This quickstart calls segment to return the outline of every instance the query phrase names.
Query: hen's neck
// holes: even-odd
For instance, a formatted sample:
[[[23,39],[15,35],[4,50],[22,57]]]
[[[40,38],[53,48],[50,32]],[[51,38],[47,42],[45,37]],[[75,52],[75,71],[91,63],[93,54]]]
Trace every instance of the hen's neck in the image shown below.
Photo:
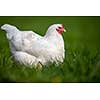
[[[60,34],[56,31],[47,31],[46,36],[45,34],[44,38],[51,43],[55,44],[56,45],[63,45],[64,44],[62,35]]]

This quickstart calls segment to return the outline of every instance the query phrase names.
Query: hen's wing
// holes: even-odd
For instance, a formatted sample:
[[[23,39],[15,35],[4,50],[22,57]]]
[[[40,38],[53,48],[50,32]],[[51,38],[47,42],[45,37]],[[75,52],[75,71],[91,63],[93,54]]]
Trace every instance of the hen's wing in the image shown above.
[[[11,49],[13,46],[14,50],[21,51],[25,51],[25,50],[30,48],[32,44],[32,42],[37,40],[43,37],[41,37],[41,36],[31,31],[21,31],[17,33],[16,33],[11,40]]]
[[[23,51],[27,50],[31,50],[30,49],[32,45],[32,42],[33,44],[35,40],[36,41],[42,38],[43,38],[43,37],[39,35],[32,31],[21,31],[22,35],[21,33],[21,40],[22,44],[21,42],[22,48]]]

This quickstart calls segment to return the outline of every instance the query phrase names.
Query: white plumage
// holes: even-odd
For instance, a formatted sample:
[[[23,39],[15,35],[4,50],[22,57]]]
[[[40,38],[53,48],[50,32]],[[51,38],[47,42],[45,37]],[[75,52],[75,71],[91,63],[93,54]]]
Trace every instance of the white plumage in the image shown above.
[[[64,31],[65,31],[63,25],[61,24],[57,24],[51,25],[48,29],[46,33],[43,37],[39,35],[32,31],[20,31],[19,29],[12,25],[6,24],[4,24],[1,28],[1,29],[6,31],[7,32],[6,34],[7,38],[9,41],[11,52],[15,60],[20,63],[26,65],[37,65],[39,62],[44,65],[48,63],[49,62],[54,62],[58,63],[59,62],[63,62],[64,56],[65,56],[64,43],[61,33]]]

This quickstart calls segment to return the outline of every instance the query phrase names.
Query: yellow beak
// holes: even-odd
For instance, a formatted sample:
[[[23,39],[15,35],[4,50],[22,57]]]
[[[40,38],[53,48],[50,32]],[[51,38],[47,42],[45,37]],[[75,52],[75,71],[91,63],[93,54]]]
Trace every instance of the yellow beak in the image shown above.
[[[65,28],[64,31],[65,32],[66,32]]]

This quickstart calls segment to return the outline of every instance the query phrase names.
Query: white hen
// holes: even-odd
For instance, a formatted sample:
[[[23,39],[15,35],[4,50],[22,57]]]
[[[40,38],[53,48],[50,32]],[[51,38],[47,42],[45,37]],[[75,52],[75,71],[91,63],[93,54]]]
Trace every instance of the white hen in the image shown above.
[[[7,32],[6,36],[9,41],[11,52],[13,56],[16,61],[22,63],[20,64],[29,65],[37,65],[39,62],[44,65],[48,63],[49,62],[54,62],[58,63],[59,62],[63,62],[64,56],[65,56],[64,43],[63,39],[61,34],[65,31],[64,26],[61,24],[57,24],[51,25],[48,29],[46,33],[43,37],[31,31],[21,31],[17,28],[14,26],[8,24],[4,24],[1,28],[1,29],[6,31]]]

